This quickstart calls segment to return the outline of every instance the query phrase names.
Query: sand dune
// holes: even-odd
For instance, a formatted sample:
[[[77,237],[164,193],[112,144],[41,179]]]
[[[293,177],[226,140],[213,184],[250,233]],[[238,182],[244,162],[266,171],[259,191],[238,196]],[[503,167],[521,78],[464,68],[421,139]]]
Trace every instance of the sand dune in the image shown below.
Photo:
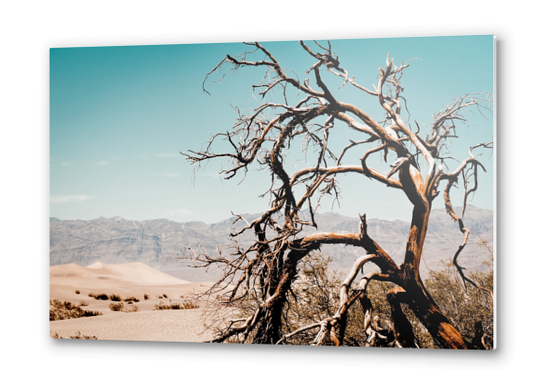
[[[212,338],[212,334],[204,328],[200,318],[200,310],[168,310],[166,311],[149,311],[130,313],[115,312],[109,316],[102,316],[56,321],[50,322],[50,329],[51,335],[57,334],[63,338],[68,338],[80,332],[84,335],[94,336],[101,340],[161,341],[190,342],[202,342]]]
[[[203,292],[209,287],[210,283],[193,283],[173,277],[152,268],[142,263],[108,264],[98,262],[86,267],[75,264],[58,265],[50,267],[50,299],[70,302],[77,305],[84,301],[88,303],[83,309],[102,312],[102,316],[55,321],[50,322],[51,335],[56,333],[64,338],[72,336],[77,332],[102,339],[117,340],[136,340],[181,341],[191,342],[208,340],[211,336],[208,332],[202,334],[205,330],[201,317],[203,304],[201,309],[181,310],[168,310],[154,311],[154,306],[161,301],[166,304],[182,303],[188,300],[195,301],[195,295]],[[129,313],[113,311],[109,308],[111,300],[96,300],[88,295],[93,294],[119,295],[122,299],[134,297],[140,301],[130,304],[123,302],[126,310],[138,306],[138,311]]]
[[[129,281],[147,284],[185,284],[190,282],[179,279],[166,274],[139,262],[119,264],[106,264],[97,262],[87,267],[83,267],[76,264],[70,264],[54,266],[50,267],[50,273],[51,277],[73,277],[89,279],[113,280],[122,281]]]

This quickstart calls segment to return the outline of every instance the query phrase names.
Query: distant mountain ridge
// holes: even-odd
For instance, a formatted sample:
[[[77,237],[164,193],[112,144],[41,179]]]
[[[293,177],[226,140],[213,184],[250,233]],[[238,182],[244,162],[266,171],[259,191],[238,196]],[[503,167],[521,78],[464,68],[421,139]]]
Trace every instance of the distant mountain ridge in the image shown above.
[[[179,278],[191,281],[211,281],[219,277],[219,271],[190,268],[191,261],[178,259],[187,245],[197,251],[202,249],[215,256],[219,245],[223,252],[227,251],[234,218],[211,224],[196,221],[180,223],[164,219],[137,221],[124,219],[117,216],[112,218],[100,218],[92,220],[68,220],[50,219],[50,265],[74,263],[85,266],[98,262],[111,264],[140,262]],[[430,269],[441,269],[441,260],[449,261],[463,240],[463,236],[455,222],[441,208],[432,211],[421,267],[423,275]],[[469,271],[475,270],[488,255],[487,251],[476,245],[479,236],[493,246],[493,211],[469,206],[463,220],[471,232],[468,243],[461,255],[460,262]],[[368,219],[368,234],[385,249],[399,265],[402,261],[409,229],[409,222]],[[329,212],[315,216],[319,232],[358,232],[359,219]],[[321,253],[334,257],[330,267],[345,272],[350,270],[353,260],[366,252],[351,246],[328,246],[322,246]],[[254,237],[251,231],[241,237],[242,246],[248,246]],[[249,222],[259,215],[251,214],[244,216]],[[300,235],[317,232],[315,228],[309,228]]]

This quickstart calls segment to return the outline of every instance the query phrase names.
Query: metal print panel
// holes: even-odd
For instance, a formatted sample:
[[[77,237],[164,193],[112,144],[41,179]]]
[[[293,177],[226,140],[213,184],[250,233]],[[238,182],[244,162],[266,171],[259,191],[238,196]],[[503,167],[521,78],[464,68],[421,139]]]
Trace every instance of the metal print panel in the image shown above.
[[[494,349],[494,107],[494,36],[440,37],[114,47],[54,48],[50,53],[50,335],[55,338],[367,347]]]

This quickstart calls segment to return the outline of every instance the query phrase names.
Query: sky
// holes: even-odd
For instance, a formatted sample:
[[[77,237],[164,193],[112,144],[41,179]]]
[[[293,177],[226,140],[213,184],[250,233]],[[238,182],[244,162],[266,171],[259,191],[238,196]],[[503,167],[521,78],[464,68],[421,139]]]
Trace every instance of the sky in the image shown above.
[[[269,173],[252,169],[247,176],[226,180],[219,175],[222,160],[211,161],[197,170],[179,153],[200,149],[212,134],[229,130],[236,121],[235,106],[246,112],[262,102],[251,87],[260,82],[264,73],[255,67],[211,75],[206,87],[210,94],[203,92],[202,84],[206,76],[227,54],[236,55],[248,50],[242,43],[219,44],[62,48],[51,48],[50,53],[50,216],[62,219],[89,219],[118,216],[134,220],[165,218],[181,222],[192,221],[216,222],[229,218],[231,214],[256,213],[267,209],[269,200],[258,197],[269,188]],[[385,66],[387,53],[398,63],[409,63],[402,80],[409,114],[402,118],[418,122],[424,132],[436,114],[456,97],[475,92],[493,93],[493,36],[463,36],[384,39],[332,40],[332,51],[338,55],[341,64],[358,83],[370,88],[376,83],[379,67]],[[401,191],[386,188],[375,181],[355,176],[339,179],[342,195],[339,205],[330,200],[323,203],[320,213],[331,211],[351,216],[366,212],[369,218],[409,220],[411,206]],[[451,151],[456,157],[467,158],[469,145],[493,140],[493,122],[491,112],[484,117],[473,110],[464,114],[469,123],[459,127],[459,138],[452,142]],[[291,74],[296,73],[300,78],[315,61],[295,42],[262,42]],[[376,100],[349,86],[339,88],[343,82],[325,75],[333,93],[341,100],[354,103],[380,121],[384,115]],[[493,153],[487,151],[479,158],[488,171],[480,176],[478,192],[468,203],[488,210],[493,208]],[[363,138],[351,136],[351,131],[338,127],[337,132],[343,140]],[[294,148],[288,164],[294,168],[298,148]],[[455,206],[461,204],[460,191],[454,191]],[[303,96],[294,92],[287,95],[293,100],[300,100]],[[443,208],[442,199],[436,198],[434,208]],[[359,164],[354,156],[349,161]]]

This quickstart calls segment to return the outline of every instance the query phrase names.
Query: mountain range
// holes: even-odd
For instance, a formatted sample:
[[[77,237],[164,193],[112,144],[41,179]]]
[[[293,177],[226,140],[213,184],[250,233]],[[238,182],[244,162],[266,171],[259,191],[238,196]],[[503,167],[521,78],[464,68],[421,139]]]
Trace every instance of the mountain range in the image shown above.
[[[213,269],[192,268],[189,260],[179,258],[190,255],[187,246],[198,252],[204,251],[211,255],[218,255],[217,246],[224,254],[230,249],[233,218],[210,224],[196,221],[180,223],[164,219],[137,221],[117,217],[107,218],[102,217],[92,220],[61,220],[50,217],[50,266],[72,263],[85,266],[98,262],[112,264],[134,262],[141,262],[168,274],[189,281],[215,281],[220,275],[220,271]],[[441,208],[432,211],[421,266],[422,277],[429,271],[443,268],[442,262],[449,262],[464,238],[457,225]],[[460,255],[460,264],[470,271],[482,269],[482,261],[491,259],[489,252],[478,245],[479,239],[486,240],[492,250],[493,244],[493,211],[468,206],[464,218],[465,226],[471,231],[468,244]],[[409,230],[409,222],[368,219],[368,233],[399,265],[403,257]],[[358,232],[359,219],[329,212],[314,216],[320,232]],[[321,253],[333,257],[330,268],[344,273],[350,269],[354,260],[365,252],[358,248],[347,246],[328,245],[321,248]],[[254,235],[247,232],[240,238],[241,246],[249,246]],[[243,216],[249,222],[260,215],[252,214]],[[315,228],[309,228],[300,234],[316,232]]]

